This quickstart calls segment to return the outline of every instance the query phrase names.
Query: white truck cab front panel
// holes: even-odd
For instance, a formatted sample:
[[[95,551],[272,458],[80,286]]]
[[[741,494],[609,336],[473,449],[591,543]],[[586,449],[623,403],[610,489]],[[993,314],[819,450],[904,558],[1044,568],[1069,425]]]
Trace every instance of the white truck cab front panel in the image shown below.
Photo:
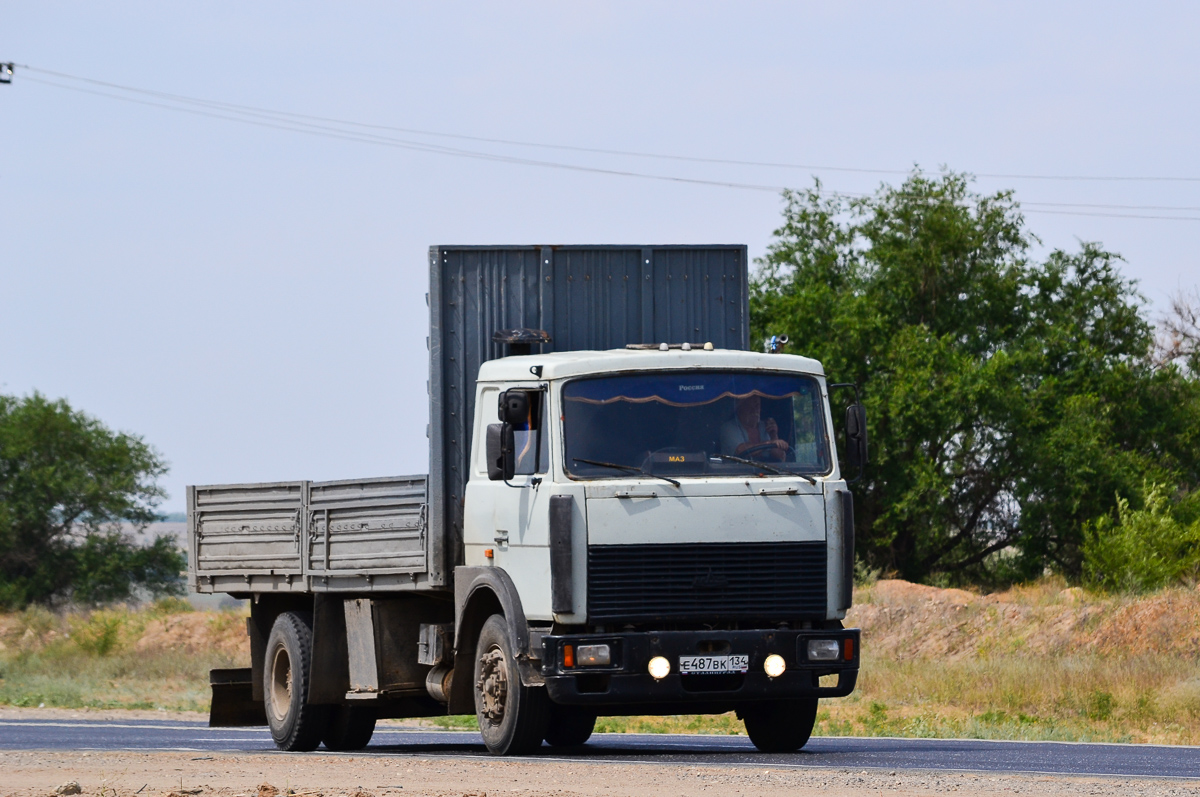
[[[588,541],[590,545],[670,544],[676,543],[824,541],[826,537],[825,499],[820,487],[799,480],[777,479],[755,479],[722,484],[691,484],[685,480],[679,489],[667,483],[626,482],[619,486],[588,486],[587,515]]]

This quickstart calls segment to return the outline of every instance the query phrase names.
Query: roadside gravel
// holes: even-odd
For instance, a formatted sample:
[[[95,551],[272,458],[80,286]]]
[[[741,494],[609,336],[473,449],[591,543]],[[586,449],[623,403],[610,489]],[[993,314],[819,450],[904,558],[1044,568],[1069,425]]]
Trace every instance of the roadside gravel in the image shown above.
[[[388,756],[174,752],[165,753],[6,751],[1,756],[0,796],[6,797],[53,797],[56,788],[73,781],[80,783],[83,797],[449,797],[516,795],[535,797],[657,797],[661,795],[792,795],[822,797],[964,793],[979,797],[1022,794],[1060,796],[1091,795],[1145,795],[1149,797],[1200,797],[1200,782],[1139,779],[902,771],[809,769],[597,763],[527,759],[461,759],[412,756]]]

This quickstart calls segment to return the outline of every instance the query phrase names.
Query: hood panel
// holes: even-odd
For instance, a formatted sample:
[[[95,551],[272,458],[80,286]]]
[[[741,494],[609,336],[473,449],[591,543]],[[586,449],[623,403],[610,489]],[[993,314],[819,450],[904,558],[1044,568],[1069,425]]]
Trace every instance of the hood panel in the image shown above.
[[[664,483],[661,489],[647,485],[625,488],[626,497],[592,497],[590,489],[587,504],[588,543],[592,545],[612,545],[682,543],[824,541],[826,536],[824,499],[820,492],[787,494],[786,489],[791,486],[758,482],[753,489],[775,490],[777,494],[757,495],[744,485],[738,495],[670,495],[678,491]],[[801,486],[815,489],[806,483]]]

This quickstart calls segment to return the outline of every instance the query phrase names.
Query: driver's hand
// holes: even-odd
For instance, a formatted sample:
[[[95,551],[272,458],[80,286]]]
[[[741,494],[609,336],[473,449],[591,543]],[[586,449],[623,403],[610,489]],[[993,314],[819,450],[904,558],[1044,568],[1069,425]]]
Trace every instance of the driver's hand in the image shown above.
[[[765,422],[765,431],[772,440],[776,439],[778,435],[778,425],[774,418],[768,418]]]
[[[788,450],[788,444],[786,440],[782,439],[775,439],[772,441],[780,450],[784,451]]]

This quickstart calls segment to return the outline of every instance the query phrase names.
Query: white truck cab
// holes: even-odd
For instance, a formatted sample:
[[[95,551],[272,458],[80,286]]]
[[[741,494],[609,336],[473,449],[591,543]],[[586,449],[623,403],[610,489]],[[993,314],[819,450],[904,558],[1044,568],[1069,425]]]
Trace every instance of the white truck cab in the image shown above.
[[[821,596],[807,595],[806,610],[821,604],[820,620],[841,620],[846,612],[841,599],[845,574],[840,497],[847,489],[833,451],[834,431],[823,370],[819,362],[800,356],[703,349],[658,351],[641,349],[509,357],[484,363],[478,376],[472,469],[467,487],[464,533],[465,565],[502,567],[518,586],[527,619],[573,625],[588,623],[588,546],[809,542],[819,547],[827,563]],[[515,433],[515,474],[508,480],[488,480],[487,427],[500,423],[500,396],[511,390],[529,394],[533,423]],[[549,496],[572,497],[572,602],[556,611],[550,601]],[[736,454],[737,404],[756,397],[766,443],[756,451],[749,447]],[[786,446],[771,445],[765,427],[770,419]]]
[[[465,492],[464,567],[502,570],[517,592],[527,622],[541,640],[540,673],[555,704],[608,713],[684,712],[688,702],[739,710],[746,699],[775,699],[799,715],[755,733],[782,739],[785,727],[812,726],[804,717],[819,697],[847,695],[854,686],[858,664],[858,631],[842,629],[853,576],[852,503],[836,457],[828,391],[821,363],[799,356],[671,346],[646,348],[508,357],[483,364],[478,375],[470,475]]]

